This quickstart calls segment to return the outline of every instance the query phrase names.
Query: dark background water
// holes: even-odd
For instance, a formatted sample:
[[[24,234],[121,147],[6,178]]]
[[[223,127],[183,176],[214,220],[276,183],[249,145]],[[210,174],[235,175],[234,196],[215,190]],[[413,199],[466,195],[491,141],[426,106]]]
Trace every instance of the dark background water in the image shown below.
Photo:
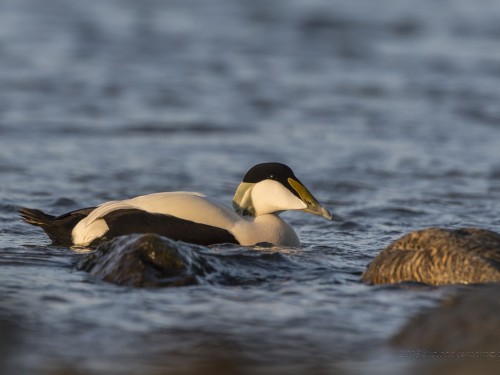
[[[439,1],[361,0],[203,1],[1,0],[0,5],[0,281],[0,371],[7,374],[44,374],[62,370],[115,374],[169,373],[199,366],[203,359],[216,358],[225,367],[241,364],[251,372],[314,373],[384,371],[400,365],[398,353],[385,348],[384,343],[413,313],[433,304],[452,289],[367,287],[359,282],[359,274],[380,249],[405,232],[429,226],[477,226],[498,230],[500,221],[500,3],[492,0],[445,0]],[[161,289],[133,289],[100,282],[72,267],[80,255],[64,248],[52,247],[39,229],[22,224],[15,211],[20,204],[57,213],[150,192],[176,190],[200,191],[228,202],[245,171],[254,163],[272,160],[286,162],[318,198],[338,216],[332,223],[300,212],[283,214],[300,235],[304,249],[273,255],[276,250],[229,252],[235,284],[203,283],[197,286]]]

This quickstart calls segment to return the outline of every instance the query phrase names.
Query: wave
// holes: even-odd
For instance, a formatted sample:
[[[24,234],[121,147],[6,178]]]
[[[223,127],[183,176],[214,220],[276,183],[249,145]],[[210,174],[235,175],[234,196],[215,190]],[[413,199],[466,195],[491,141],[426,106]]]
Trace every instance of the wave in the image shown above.
[[[269,279],[275,279],[281,277],[289,277],[291,270],[304,268],[284,254],[276,251],[274,247],[263,245],[256,248],[244,248],[232,245],[220,245],[216,247],[207,247],[179,242],[154,234],[133,234],[119,237],[101,244],[92,252],[84,254],[82,259],[77,263],[76,268],[88,272],[93,276],[104,281],[128,286],[141,287],[157,287],[193,285],[206,283],[224,285],[238,285],[259,283]]]

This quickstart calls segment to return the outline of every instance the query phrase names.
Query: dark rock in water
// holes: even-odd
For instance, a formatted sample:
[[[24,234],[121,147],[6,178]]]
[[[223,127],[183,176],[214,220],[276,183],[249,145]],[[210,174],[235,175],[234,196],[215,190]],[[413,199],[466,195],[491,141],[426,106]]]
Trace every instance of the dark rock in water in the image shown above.
[[[362,275],[362,280],[367,283],[374,284],[382,284],[406,282],[419,282],[434,285],[480,283],[500,282],[500,234],[487,230],[475,228],[465,228],[454,230],[435,228],[430,228],[407,234],[394,242],[378,254]]]
[[[20,329],[21,328],[17,327],[2,316],[4,312],[2,308],[0,311],[0,374],[15,374],[13,362],[14,353],[19,349],[19,345],[21,342],[21,334]],[[16,321],[17,321],[19,317],[15,317]]]
[[[181,286],[202,283],[225,285],[244,285],[260,283],[270,278],[274,280],[280,278],[288,279],[291,273],[301,269],[300,265],[291,261],[286,255],[274,251],[266,243],[251,250],[227,244],[215,247],[207,247],[175,241],[155,234],[134,234],[117,237],[109,241],[101,242],[93,252],[87,254],[78,262],[76,269],[85,271],[102,280],[117,284],[138,287],[152,287]]]
[[[414,374],[421,374],[497,374],[500,367],[500,301],[500,286],[492,286],[476,287],[471,290],[464,290],[446,300],[439,306],[419,314],[409,320],[406,324],[390,341],[390,345],[398,349],[401,357],[418,361],[414,363]]]
[[[145,287],[179,286],[197,284],[197,275],[202,275],[212,271],[211,266],[195,251],[197,246],[178,242],[153,234],[134,235],[122,236],[99,245],[95,251],[86,255],[77,265],[77,269],[87,271],[92,275],[105,281],[128,286]]]

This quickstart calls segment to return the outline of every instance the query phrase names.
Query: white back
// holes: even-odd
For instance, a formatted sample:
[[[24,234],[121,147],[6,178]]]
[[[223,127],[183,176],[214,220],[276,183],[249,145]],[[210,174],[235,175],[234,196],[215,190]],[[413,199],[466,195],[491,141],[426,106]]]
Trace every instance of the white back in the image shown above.
[[[115,210],[121,209],[134,208],[141,209],[148,212],[172,215],[179,218],[199,223],[211,225],[227,229],[231,227],[233,222],[240,218],[235,212],[200,193],[190,192],[165,192],[139,196],[128,200],[118,201],[113,201],[102,204],[97,208],[84,220],[86,227],[96,220]]]

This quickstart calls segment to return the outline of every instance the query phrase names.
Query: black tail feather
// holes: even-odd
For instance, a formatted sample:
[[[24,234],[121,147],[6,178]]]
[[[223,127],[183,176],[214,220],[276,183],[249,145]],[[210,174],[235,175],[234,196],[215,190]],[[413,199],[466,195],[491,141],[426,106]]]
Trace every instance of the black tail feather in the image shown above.
[[[37,226],[46,226],[51,224],[55,218],[55,216],[47,214],[40,210],[36,209],[31,209],[23,207],[19,209],[19,213],[21,216],[23,221],[30,224]]]
[[[49,215],[40,210],[21,207],[19,213],[23,221],[29,224],[41,227],[52,241],[54,244],[66,246],[72,246],[72,231],[79,221],[85,218],[95,207],[87,208],[74,211],[58,216]]]

